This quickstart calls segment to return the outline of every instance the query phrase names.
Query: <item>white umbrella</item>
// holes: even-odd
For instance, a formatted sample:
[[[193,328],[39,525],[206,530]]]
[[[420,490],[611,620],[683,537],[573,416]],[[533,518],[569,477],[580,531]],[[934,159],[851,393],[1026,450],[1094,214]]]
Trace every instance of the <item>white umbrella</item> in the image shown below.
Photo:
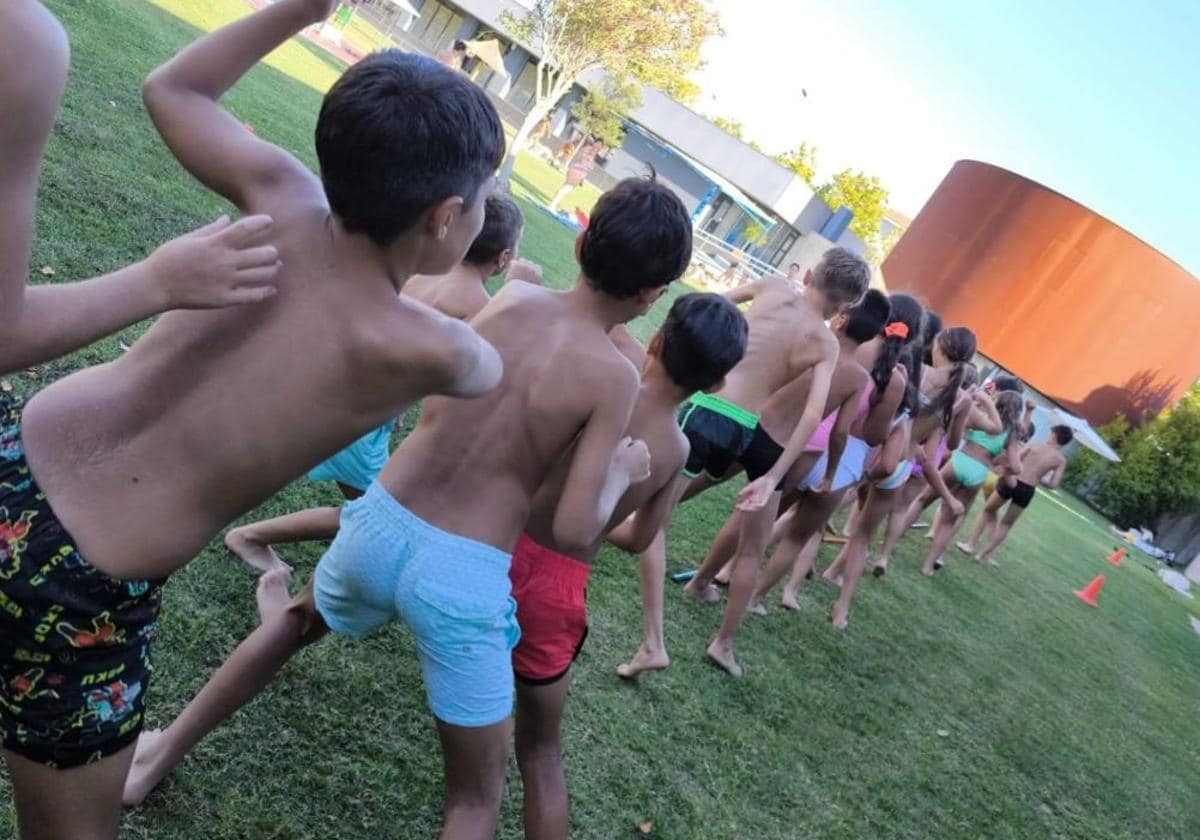
[[[492,39],[472,40],[466,42],[468,53],[477,58],[501,76],[507,78],[509,74],[504,64],[504,57],[496,40]]]
[[[1117,462],[1121,460],[1117,453],[1113,450],[1086,420],[1061,409],[1056,408],[1047,410],[1053,425],[1064,425],[1072,429],[1076,441],[1110,461]]]

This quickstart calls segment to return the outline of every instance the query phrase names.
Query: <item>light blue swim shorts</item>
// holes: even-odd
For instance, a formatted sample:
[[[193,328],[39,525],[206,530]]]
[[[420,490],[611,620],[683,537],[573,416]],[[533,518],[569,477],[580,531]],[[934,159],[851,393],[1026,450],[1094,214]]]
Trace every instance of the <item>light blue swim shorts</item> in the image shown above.
[[[371,431],[312,469],[308,474],[309,479],[316,481],[336,481],[364,492],[387,463],[390,454],[388,447],[390,435],[395,426],[393,421],[383,426]]]
[[[438,720],[464,727],[490,726],[511,716],[513,701],[512,651],[520,636],[509,576],[510,555],[494,547],[440,530],[414,515],[377,482],[370,485],[363,497],[343,505],[338,535],[317,566],[314,576],[314,594],[318,611],[333,632],[360,638],[396,617],[404,622],[415,635],[429,706]]]

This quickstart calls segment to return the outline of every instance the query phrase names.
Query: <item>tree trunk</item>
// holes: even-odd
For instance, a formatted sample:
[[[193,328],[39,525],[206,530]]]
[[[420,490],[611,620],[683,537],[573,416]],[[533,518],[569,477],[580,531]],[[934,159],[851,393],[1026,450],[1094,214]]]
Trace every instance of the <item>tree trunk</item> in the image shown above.
[[[548,97],[541,102],[536,103],[526,116],[509,146],[508,152],[501,166],[498,176],[498,181],[502,187],[507,188],[511,178],[517,154],[527,148],[529,136],[541,119],[550,113],[557,104],[557,100]]]

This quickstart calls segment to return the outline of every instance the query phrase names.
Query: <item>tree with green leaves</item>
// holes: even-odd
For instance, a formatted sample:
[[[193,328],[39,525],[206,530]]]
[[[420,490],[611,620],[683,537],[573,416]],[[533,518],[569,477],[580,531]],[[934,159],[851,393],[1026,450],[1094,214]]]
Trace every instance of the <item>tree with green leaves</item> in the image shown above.
[[[878,177],[846,169],[835,174],[830,182],[818,188],[816,192],[835,211],[844,206],[849,208],[854,214],[849,229],[866,244],[877,237],[883,219],[888,193]]]
[[[641,103],[641,91],[635,83],[610,80],[602,87],[593,88],[572,106],[571,112],[580,130],[585,136],[585,144],[596,139],[609,149],[618,148],[626,135],[622,117]]]
[[[790,170],[798,177],[815,190],[816,186],[815,182],[817,149],[806,142],[802,142],[795,148],[775,156],[775,160],[786,168]]]
[[[1103,511],[1122,526],[1154,526],[1163,515],[1200,508],[1200,383],[1194,385],[1173,409],[1157,416],[1134,430],[1123,417],[1100,430],[1115,445],[1122,461],[1115,464],[1108,464],[1089,452],[1078,452],[1072,457],[1067,476],[1073,488],[1081,490]]]
[[[710,122],[730,135],[739,140],[744,140],[744,126],[742,122],[732,118],[720,116],[709,117]]]
[[[577,81],[590,71],[603,70],[612,78],[637,80],[687,102],[697,94],[697,87],[687,76],[701,66],[701,47],[707,38],[720,32],[717,15],[704,0],[535,0],[527,12],[503,14],[502,20],[509,33],[542,54],[535,68],[534,102],[512,141],[499,177],[505,182],[510,178],[516,154],[525,148],[533,128],[554,109]]]

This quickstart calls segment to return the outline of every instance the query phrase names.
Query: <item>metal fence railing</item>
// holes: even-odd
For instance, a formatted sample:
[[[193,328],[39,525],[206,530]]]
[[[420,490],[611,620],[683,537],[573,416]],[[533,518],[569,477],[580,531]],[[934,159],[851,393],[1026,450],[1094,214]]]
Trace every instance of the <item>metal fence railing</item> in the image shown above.
[[[698,228],[693,231],[693,256],[690,268],[694,281],[701,281],[706,288],[723,291],[762,277],[779,273],[778,269],[713,235]]]

